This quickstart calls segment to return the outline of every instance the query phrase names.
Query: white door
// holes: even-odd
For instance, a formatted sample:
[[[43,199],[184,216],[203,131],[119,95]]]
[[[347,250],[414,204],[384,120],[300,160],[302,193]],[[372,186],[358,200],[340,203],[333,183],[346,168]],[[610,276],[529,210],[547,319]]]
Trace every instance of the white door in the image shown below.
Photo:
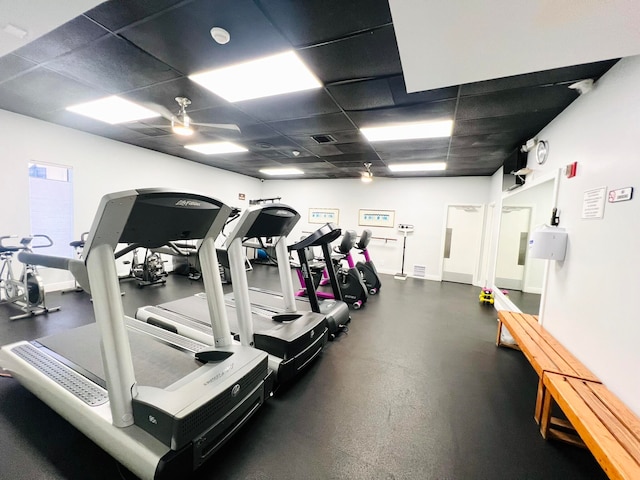
[[[479,257],[482,240],[483,216],[484,211],[481,205],[449,205],[447,213],[447,221],[446,226],[443,259],[442,280],[462,283],[473,284],[478,274]]]
[[[531,211],[531,207],[503,206],[501,220],[497,259],[496,264],[495,283],[497,287],[522,291],[528,240]]]

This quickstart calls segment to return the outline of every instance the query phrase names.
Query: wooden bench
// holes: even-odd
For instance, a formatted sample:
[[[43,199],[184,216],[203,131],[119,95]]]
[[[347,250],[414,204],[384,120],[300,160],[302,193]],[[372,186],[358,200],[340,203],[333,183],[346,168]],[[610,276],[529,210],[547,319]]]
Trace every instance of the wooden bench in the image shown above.
[[[543,381],[545,387],[540,427],[543,438],[553,438],[588,447],[610,479],[640,479],[640,419],[601,383],[581,379],[566,375],[550,372],[544,372]],[[556,402],[567,418],[569,423],[551,416],[552,400]],[[579,436],[569,432],[566,430],[574,430]]]
[[[498,312],[498,329],[496,341],[497,346],[503,345],[501,341],[502,326],[506,327],[518,344],[516,348],[521,350],[538,375],[539,379],[534,418],[539,424],[542,411],[542,403],[544,395],[543,372],[551,372],[594,382],[600,382],[598,378],[585,367],[582,363],[551,336],[538,322],[538,316],[502,310]],[[503,344],[513,348],[513,345]]]

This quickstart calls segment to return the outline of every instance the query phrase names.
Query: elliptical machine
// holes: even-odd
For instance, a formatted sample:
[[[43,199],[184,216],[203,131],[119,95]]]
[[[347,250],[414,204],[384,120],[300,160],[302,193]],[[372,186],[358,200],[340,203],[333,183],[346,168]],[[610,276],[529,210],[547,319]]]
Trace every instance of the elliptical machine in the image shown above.
[[[370,295],[374,295],[378,293],[381,287],[381,283],[376,268],[371,259],[367,248],[371,238],[372,232],[368,229],[364,229],[356,245],[355,246],[365,258],[365,262],[360,261],[356,263],[356,268],[360,273],[367,288],[367,290]]]
[[[132,244],[115,253],[115,258],[117,259],[132,251],[133,253],[132,260],[122,262],[125,264],[130,264],[130,272],[125,278],[132,278],[136,279],[139,288],[152,285],[165,285],[168,274],[164,267],[164,261],[159,253],[146,247],[144,257],[141,261],[138,255],[138,249],[141,246],[137,244]]]
[[[368,296],[366,287],[359,272],[356,268],[350,252],[355,245],[356,239],[356,232],[352,230],[345,231],[340,245],[332,249],[339,255],[332,257],[338,278],[338,282],[343,299],[346,303],[355,309],[361,308],[367,300]],[[342,266],[341,260],[346,260],[348,267]]]

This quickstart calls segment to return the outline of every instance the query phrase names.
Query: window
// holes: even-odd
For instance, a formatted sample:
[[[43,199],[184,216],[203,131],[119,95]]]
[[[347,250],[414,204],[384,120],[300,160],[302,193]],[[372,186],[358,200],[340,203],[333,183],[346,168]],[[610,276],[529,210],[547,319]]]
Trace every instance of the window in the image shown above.
[[[54,245],[38,252],[47,255],[70,257],[74,256],[73,248],[69,245],[73,239],[73,192],[72,175],[73,171],[70,167],[54,165],[29,163],[29,197],[31,234],[46,234],[53,240]],[[35,239],[33,245],[42,243]]]

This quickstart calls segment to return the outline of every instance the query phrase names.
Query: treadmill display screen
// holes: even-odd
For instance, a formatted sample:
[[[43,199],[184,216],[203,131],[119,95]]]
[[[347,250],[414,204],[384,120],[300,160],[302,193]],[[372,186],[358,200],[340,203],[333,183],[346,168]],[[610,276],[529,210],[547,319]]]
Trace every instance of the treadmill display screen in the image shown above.
[[[212,203],[210,198],[195,196],[180,196],[173,193],[165,195],[149,197],[141,195],[137,198],[120,238],[120,243],[136,243],[149,247],[156,247],[164,245],[170,241],[190,239],[200,239],[205,236],[220,211],[220,206]]]

